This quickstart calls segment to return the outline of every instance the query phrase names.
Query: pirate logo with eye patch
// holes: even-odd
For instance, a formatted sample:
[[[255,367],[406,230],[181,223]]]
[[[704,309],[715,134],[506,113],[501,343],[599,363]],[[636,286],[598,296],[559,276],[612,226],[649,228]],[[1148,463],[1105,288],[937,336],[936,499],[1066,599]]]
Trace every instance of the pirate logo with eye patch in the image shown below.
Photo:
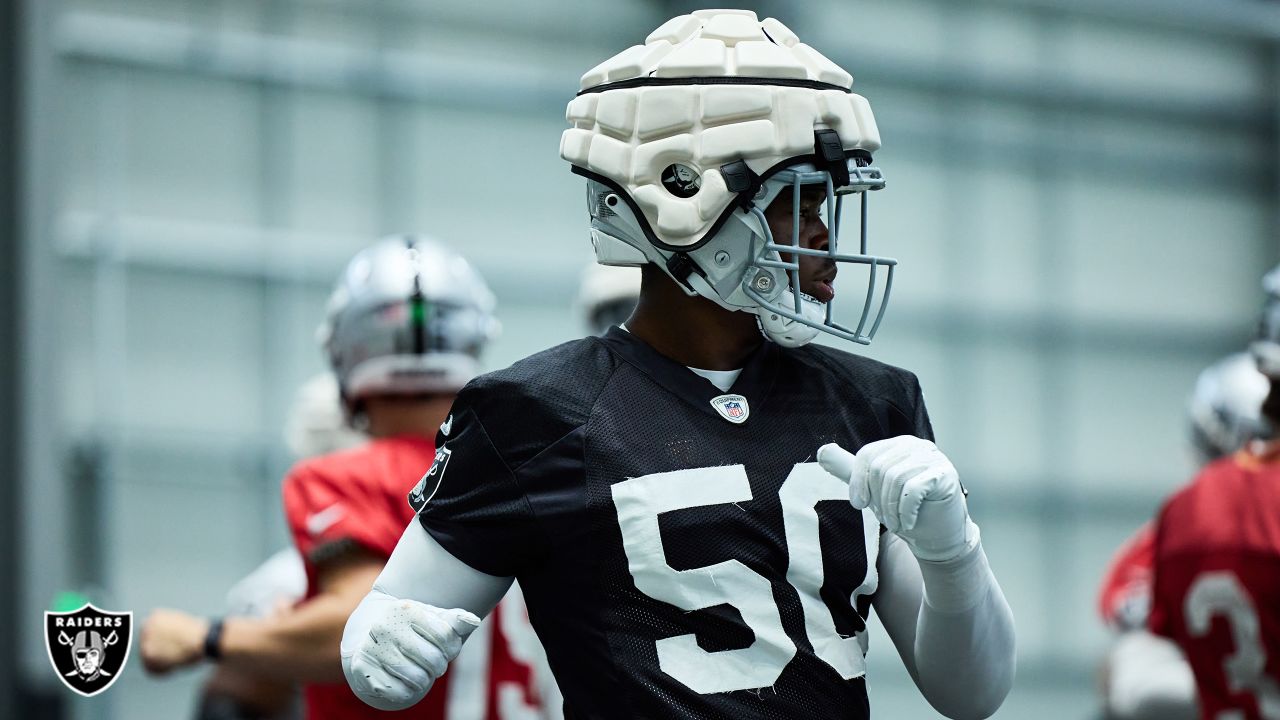
[[[89,603],[72,612],[45,612],[45,631],[46,647],[51,664],[59,677],[68,688],[85,697],[94,696],[106,690],[117,680],[127,661],[131,647],[133,613],[104,611]]]
[[[663,185],[671,194],[681,198],[690,198],[699,192],[701,185],[701,179],[697,171],[687,165],[676,163],[666,167],[661,176],[661,181]]]

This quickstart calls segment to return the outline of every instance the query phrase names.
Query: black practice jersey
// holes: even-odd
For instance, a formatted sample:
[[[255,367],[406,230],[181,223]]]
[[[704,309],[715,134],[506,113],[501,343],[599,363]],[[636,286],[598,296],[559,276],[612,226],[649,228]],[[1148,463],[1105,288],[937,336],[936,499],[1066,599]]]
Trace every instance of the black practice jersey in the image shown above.
[[[870,511],[858,511],[848,502],[847,485],[825,473],[814,460],[816,449],[830,441],[854,451],[868,442],[904,434],[933,438],[918,384],[912,373],[819,345],[787,350],[765,341],[727,393],[617,327],[605,336],[567,343],[475,380],[460,393],[437,441],[436,463],[410,498],[425,529],[446,549],[478,571],[517,578],[565,701],[568,718],[868,718],[864,680],[865,620],[875,588],[880,527]]]

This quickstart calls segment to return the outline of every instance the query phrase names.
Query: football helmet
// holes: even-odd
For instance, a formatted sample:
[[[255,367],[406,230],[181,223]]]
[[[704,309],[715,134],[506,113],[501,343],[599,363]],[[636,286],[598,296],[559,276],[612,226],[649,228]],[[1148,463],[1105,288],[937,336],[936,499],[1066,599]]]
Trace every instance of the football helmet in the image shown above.
[[[765,336],[791,348],[809,342],[821,331],[867,345],[881,325],[897,260],[867,253],[867,191],[884,188],[884,176],[871,162],[881,140],[868,102],[851,91],[852,77],[775,19],[758,20],[753,11],[701,10],[671,19],[648,36],[644,45],[633,46],[582,75],[580,91],[566,109],[570,128],[562,134],[560,154],[586,182],[592,241],[600,264],[632,266],[656,263],[690,295],[700,295],[728,309],[756,313]],[[799,255],[820,256],[832,262],[866,268],[868,277],[861,315],[853,326],[835,321],[831,307],[800,291]],[[803,248],[799,241],[800,188],[812,184],[826,191],[825,220],[829,233],[828,249]],[[793,230],[791,238],[773,238],[763,211],[787,188],[792,189]],[[848,250],[838,241],[845,199],[858,203],[859,239],[856,247]]]
[[[1264,437],[1268,429],[1262,418],[1260,408],[1270,389],[1268,378],[1259,372],[1254,360],[1248,353],[1237,353],[1222,359],[1207,368],[1200,373],[1188,405],[1188,414],[1192,443],[1202,464],[1232,453],[1253,439]]]
[[[349,417],[355,413],[360,399],[372,395],[408,395],[456,392],[479,372],[479,357],[484,345],[496,335],[500,327],[492,315],[496,300],[481,277],[461,255],[432,240],[413,236],[394,236],[382,240],[358,253],[344,269],[329,300],[326,317],[317,334],[338,382],[341,398]]]
[[[1280,379],[1280,265],[1265,275],[1262,283],[1266,298],[1256,337],[1250,348],[1260,371],[1269,378]]]
[[[641,281],[640,272],[634,268],[610,266],[593,263],[584,270],[576,304],[577,304],[591,333],[601,335],[614,325],[620,325],[629,317],[634,308],[640,293]]]

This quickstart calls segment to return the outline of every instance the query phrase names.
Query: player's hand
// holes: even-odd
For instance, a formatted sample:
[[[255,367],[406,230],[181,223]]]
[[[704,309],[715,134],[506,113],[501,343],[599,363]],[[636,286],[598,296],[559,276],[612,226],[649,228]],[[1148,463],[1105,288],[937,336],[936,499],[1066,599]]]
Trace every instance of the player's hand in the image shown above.
[[[459,652],[464,641],[481,624],[478,617],[463,609],[443,609],[412,600],[398,599],[376,590],[368,595],[348,620],[341,646],[342,665],[348,682],[354,693],[366,703],[380,710],[398,710],[408,708],[421,700]]]
[[[163,674],[175,669],[192,665],[202,660],[204,656],[204,642],[209,630],[209,623],[207,619],[190,615],[176,610],[159,609],[152,612],[143,623],[140,635],[140,651],[145,670],[153,674]]]
[[[969,519],[964,493],[956,469],[934,443],[914,436],[900,436],[866,444],[855,455],[833,443],[822,446],[817,453],[818,463],[830,474],[849,483],[850,502],[859,509],[870,508],[884,526],[903,539],[920,560],[941,562],[960,557],[977,545],[979,537],[978,527]]]

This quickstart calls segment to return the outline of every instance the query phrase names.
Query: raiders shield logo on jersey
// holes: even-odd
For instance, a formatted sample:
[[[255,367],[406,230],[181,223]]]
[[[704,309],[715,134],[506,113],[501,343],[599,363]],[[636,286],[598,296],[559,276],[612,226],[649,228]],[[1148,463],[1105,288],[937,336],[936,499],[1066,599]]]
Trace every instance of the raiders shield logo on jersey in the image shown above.
[[[451,456],[451,451],[446,447],[441,447],[437,451],[431,467],[409,494],[409,503],[415,512],[420,512],[435,494],[439,487]]]
[[[132,612],[109,612],[88,604],[72,612],[45,612],[45,635],[47,652],[54,670],[65,685],[78,694],[88,697],[102,693],[115,682],[125,667],[131,648],[132,624]]]

